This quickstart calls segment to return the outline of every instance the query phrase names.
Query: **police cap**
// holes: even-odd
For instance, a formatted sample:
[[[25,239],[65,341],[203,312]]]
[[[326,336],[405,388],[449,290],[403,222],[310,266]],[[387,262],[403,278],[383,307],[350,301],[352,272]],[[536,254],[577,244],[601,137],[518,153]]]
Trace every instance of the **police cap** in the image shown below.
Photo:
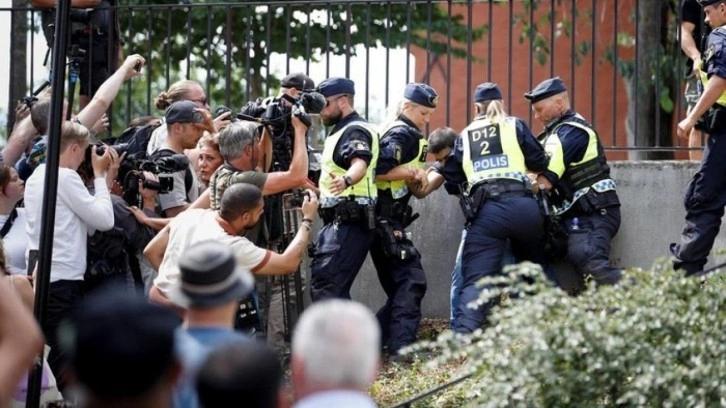
[[[564,92],[567,90],[563,81],[558,77],[554,77],[543,81],[532,90],[525,94],[525,98],[529,100],[533,104],[557,94]]]
[[[476,87],[474,94],[474,102],[477,103],[492,100],[503,99],[501,91],[497,84],[491,82],[487,82],[481,84]]]
[[[700,6],[704,7],[719,3],[723,2],[725,0],[697,0]]]
[[[319,84],[318,88],[318,92],[327,98],[328,97],[341,94],[345,94],[354,95],[355,93],[354,82],[350,79],[339,77],[332,77],[326,79]]]
[[[429,85],[421,83],[411,83],[406,86],[403,97],[415,103],[430,108],[436,108],[439,100],[439,97],[435,90]]]

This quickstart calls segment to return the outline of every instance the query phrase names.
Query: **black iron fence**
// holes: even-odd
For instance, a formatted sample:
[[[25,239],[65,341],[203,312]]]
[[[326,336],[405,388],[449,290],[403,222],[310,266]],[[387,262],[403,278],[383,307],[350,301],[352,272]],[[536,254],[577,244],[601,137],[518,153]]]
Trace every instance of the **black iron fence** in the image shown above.
[[[139,53],[149,61],[143,76],[123,89],[112,109],[113,132],[119,132],[134,116],[164,114],[155,108],[153,98],[177,79],[193,79],[203,84],[212,108],[223,104],[236,109],[252,98],[278,93],[279,79],[290,71],[305,71],[317,82],[328,76],[348,76],[356,81],[358,110],[374,122],[383,122],[387,109],[399,100],[406,82],[429,82],[442,96],[430,127],[447,125],[461,130],[472,116],[471,93],[478,83],[491,80],[501,86],[510,113],[529,121],[536,133],[543,126],[535,121],[523,94],[545,78],[557,75],[566,81],[574,108],[594,123],[612,158],[651,158],[686,157],[687,143],[675,137],[674,126],[686,114],[683,93],[687,57],[679,49],[679,0],[661,0],[409,1],[397,0],[200,2],[179,4],[119,0],[113,7],[123,54]],[[48,75],[42,67],[45,51],[40,12],[18,7],[0,9],[0,14],[12,14],[12,43],[8,55],[0,56],[10,61],[10,84],[7,101],[10,108]]]

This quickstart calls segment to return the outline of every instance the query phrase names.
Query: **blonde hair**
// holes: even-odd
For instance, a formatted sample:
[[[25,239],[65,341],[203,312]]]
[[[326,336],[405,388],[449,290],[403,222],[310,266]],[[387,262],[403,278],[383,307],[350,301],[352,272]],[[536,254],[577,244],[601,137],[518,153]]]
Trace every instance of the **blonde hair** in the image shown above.
[[[69,145],[75,143],[81,145],[88,141],[89,137],[89,130],[83,125],[70,121],[64,121],[61,130],[61,138],[60,149],[62,153]]]
[[[396,121],[403,113],[405,106],[416,107],[423,106],[406,98],[402,98],[398,103],[390,107],[389,108],[387,117],[380,130],[380,132],[385,132],[386,128]]]
[[[198,82],[190,80],[182,80],[171,85],[168,90],[160,93],[155,99],[155,105],[159,110],[164,110],[173,103],[177,101],[184,100],[193,86],[197,86],[201,88],[201,86]]]
[[[477,102],[476,105],[478,109],[478,116],[483,117],[492,122],[498,122],[507,117],[508,115],[503,104],[503,100],[499,99],[494,99],[483,103]]]

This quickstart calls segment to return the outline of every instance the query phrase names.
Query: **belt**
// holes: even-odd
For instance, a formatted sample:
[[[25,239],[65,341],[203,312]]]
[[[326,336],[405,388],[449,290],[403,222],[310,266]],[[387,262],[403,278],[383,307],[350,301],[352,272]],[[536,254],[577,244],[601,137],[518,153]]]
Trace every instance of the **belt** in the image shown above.
[[[472,194],[472,197],[476,195],[483,194],[484,199],[496,199],[512,197],[518,197],[532,195],[531,187],[520,181],[504,179],[490,179],[488,180],[484,180],[474,185]]]
[[[368,197],[358,197],[352,196],[350,197],[324,197],[320,199],[320,208],[333,208],[342,203],[350,202],[352,201],[364,206],[374,203],[375,199]]]

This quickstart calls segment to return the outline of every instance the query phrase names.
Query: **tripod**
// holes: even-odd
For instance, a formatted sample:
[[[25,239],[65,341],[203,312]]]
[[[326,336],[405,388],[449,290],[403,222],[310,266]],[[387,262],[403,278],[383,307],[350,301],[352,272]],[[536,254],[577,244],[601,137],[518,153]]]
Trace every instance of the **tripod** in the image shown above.
[[[67,94],[68,108],[66,114],[66,120],[70,119],[73,108],[75,90],[80,74],[80,67],[85,58],[86,51],[77,44],[73,44],[68,51],[69,66],[68,87],[68,96]]]

